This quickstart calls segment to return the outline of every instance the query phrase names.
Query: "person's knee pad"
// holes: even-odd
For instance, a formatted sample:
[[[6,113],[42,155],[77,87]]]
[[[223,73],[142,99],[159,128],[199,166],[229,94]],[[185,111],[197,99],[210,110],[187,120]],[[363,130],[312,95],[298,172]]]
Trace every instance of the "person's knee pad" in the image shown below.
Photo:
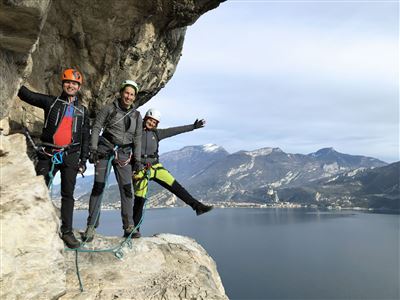
[[[93,186],[92,193],[93,196],[98,196],[102,194],[104,190],[105,186],[105,182],[95,182]]]
[[[132,196],[132,191],[131,184],[127,184],[123,186],[123,190],[125,195],[128,199],[132,198],[133,194]]]

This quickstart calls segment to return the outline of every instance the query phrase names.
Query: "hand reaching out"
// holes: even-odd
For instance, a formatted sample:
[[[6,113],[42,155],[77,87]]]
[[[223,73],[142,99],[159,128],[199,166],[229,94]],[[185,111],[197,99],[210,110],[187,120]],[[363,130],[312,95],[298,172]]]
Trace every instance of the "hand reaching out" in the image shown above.
[[[194,129],[198,129],[204,127],[206,122],[204,119],[196,119],[193,125],[194,125]]]

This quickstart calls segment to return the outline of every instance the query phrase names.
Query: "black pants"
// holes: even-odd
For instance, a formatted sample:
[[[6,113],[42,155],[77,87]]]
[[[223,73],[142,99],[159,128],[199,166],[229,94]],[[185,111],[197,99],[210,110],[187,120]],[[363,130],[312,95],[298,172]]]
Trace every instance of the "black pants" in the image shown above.
[[[59,170],[61,175],[61,218],[62,222],[61,231],[63,233],[72,231],[73,227],[73,218],[74,200],[73,195],[78,171],[78,167],[80,152],[75,152],[70,154],[66,153],[63,154],[63,163],[54,165],[53,177]],[[37,175],[44,175],[46,183],[48,185],[50,180],[49,171],[51,170],[52,164],[51,157],[39,152],[38,158],[38,162],[36,166],[36,171]]]

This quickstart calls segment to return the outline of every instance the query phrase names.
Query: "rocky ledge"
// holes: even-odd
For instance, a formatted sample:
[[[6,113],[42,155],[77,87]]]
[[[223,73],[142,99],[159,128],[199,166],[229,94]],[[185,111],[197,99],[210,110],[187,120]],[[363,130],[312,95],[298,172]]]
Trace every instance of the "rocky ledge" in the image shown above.
[[[123,248],[123,256],[120,260],[111,252],[100,253],[67,251],[64,254],[67,267],[66,294],[60,299],[207,299],[227,299],[225,292],[214,261],[198,243],[187,237],[169,234],[159,234],[152,237],[147,237],[133,240],[130,248],[127,244]],[[123,238],[97,236],[92,243],[85,245],[85,249],[109,249],[119,245],[123,240]],[[81,293],[75,265],[76,254],[78,257],[78,267],[83,289]]]

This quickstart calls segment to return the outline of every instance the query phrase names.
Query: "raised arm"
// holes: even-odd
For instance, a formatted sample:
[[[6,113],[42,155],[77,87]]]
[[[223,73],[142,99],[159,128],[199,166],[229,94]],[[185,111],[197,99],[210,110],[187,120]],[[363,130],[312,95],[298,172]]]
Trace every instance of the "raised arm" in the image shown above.
[[[181,126],[167,128],[165,129],[157,129],[159,141],[160,140],[177,135],[183,133],[187,132],[204,127],[205,125],[205,121],[204,119],[198,120],[200,119],[196,119],[196,120],[193,124]]]
[[[54,97],[47,95],[42,94],[33,92],[24,86],[21,86],[18,93],[18,97],[23,101],[36,107],[38,107],[44,109],[48,108],[54,100]]]

